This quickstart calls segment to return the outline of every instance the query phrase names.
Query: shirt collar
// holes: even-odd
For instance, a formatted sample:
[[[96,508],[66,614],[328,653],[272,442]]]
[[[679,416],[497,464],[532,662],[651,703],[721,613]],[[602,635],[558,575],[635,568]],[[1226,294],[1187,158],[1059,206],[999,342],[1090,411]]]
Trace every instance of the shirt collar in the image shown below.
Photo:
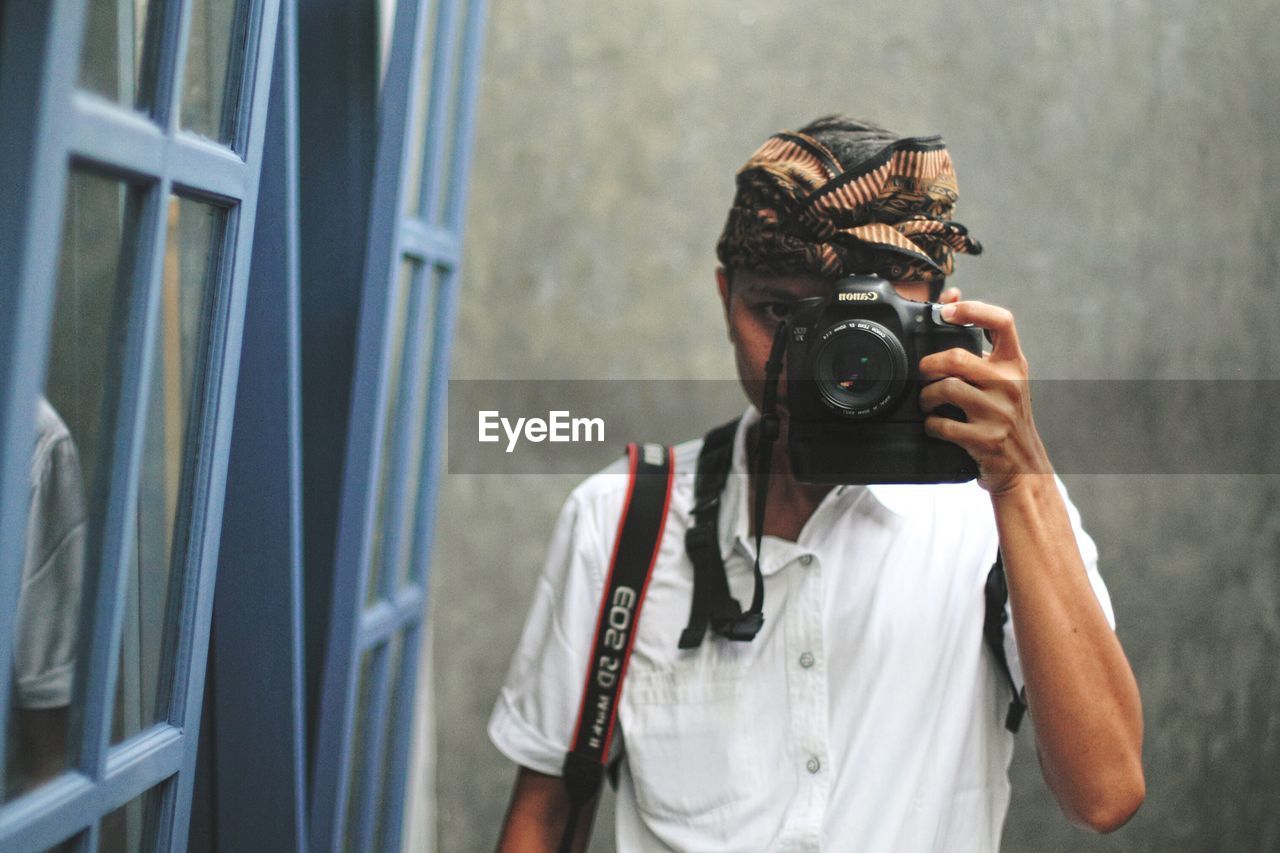
[[[728,560],[738,544],[744,549],[745,554],[754,559],[754,538],[750,536],[750,508],[748,504],[748,483],[747,432],[761,417],[754,405],[749,405],[740,419],[735,433],[730,471],[721,500],[719,524],[719,544],[722,558]],[[918,488],[910,485],[878,484],[867,486],[852,485],[836,486],[814,512],[822,512],[829,501],[838,501],[845,507],[857,506],[863,497],[868,496],[881,507],[899,518],[907,518],[918,498]],[[780,562],[770,559],[766,547],[761,569],[766,575],[778,570],[789,558]],[[796,543],[786,543],[792,549],[797,548]]]

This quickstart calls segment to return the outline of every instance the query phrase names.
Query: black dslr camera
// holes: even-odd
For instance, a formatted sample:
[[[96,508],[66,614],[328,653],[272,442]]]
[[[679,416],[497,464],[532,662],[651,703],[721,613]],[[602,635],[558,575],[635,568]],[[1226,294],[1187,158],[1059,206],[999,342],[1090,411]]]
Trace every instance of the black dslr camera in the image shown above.
[[[922,427],[926,414],[919,406],[919,361],[927,354],[958,347],[980,355],[984,336],[979,328],[949,324],[940,317],[941,305],[902,299],[889,281],[872,276],[850,276],[837,281],[832,294],[798,301],[791,312],[787,357],[787,403],[789,410],[789,452],[794,475],[802,482],[826,484],[927,483],[969,481],[979,475],[975,461],[959,445],[928,436]],[[946,405],[938,413],[964,421],[963,411]]]

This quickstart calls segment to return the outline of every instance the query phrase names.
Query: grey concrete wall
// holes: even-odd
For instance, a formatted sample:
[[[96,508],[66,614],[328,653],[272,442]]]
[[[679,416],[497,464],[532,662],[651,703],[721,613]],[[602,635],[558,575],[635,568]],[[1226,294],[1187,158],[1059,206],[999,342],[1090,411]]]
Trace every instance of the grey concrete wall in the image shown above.
[[[1280,232],[1276,201],[1280,128],[1280,15],[1264,0],[1080,0],[1074,3],[838,2],[494,0],[480,110],[463,294],[454,357],[455,378],[628,378],[733,376],[713,283],[713,244],[732,193],[732,172],[767,134],[835,110],[865,115],[908,133],[943,132],[955,157],[962,191],[958,215],[988,247],[982,258],[961,258],[954,281],[968,293],[1014,310],[1035,376],[1053,378],[1280,379],[1275,279]],[[1067,482],[1099,547],[1125,644],[1145,695],[1148,801],[1136,819],[1114,836],[1097,838],[1068,827],[1041,780],[1028,731],[1019,738],[1006,851],[1280,851],[1280,579],[1280,478],[1273,476],[1072,476]],[[552,521],[574,478],[451,475],[444,480],[433,588],[440,850],[490,848],[505,807],[514,769],[488,743],[483,729],[520,630]],[[612,848],[608,817],[597,825],[597,849]],[[1223,440],[1262,444],[1268,436],[1230,435]],[[1082,423],[1075,442],[1098,440]]]

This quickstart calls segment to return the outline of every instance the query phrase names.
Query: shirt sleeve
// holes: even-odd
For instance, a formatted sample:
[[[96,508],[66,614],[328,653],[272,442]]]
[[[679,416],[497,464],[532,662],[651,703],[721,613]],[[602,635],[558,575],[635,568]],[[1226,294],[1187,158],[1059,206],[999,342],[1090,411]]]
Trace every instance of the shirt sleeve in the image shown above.
[[[64,435],[39,448],[32,470],[32,488],[27,528],[27,538],[18,604],[14,667],[18,706],[29,709],[46,709],[70,705],[76,651],[85,547],[85,518],[78,453],[69,435]]]
[[[513,762],[545,774],[560,775],[576,723],[608,558],[591,506],[576,492],[566,502],[555,526],[547,557],[522,635],[487,728],[494,745]]]
[[[1064,501],[1089,582],[1110,626],[1115,629],[1115,617],[1108,590],[1098,570],[1098,552],[1095,542],[1083,528],[1079,511],[1072,502],[1062,481],[1055,474],[1055,481]],[[1005,623],[1004,644],[1006,656],[1014,683],[1020,693],[1025,689],[1025,683],[1017,645],[1011,607],[1006,605],[1008,617]]]

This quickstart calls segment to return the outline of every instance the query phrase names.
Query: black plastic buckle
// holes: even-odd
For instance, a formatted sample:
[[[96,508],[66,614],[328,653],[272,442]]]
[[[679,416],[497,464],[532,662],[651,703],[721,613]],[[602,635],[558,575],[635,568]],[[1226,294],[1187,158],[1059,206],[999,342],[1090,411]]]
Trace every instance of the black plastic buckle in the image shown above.
[[[1016,733],[1019,728],[1027,707],[1016,697],[1009,705],[1005,721],[1005,728],[1012,733]]]
[[[720,494],[717,493],[697,501],[694,505],[691,511],[695,518],[701,518],[706,514],[712,511],[718,510],[720,502]]]
[[[763,614],[749,612],[730,618],[712,618],[711,622],[712,628],[717,634],[729,640],[745,642],[752,641],[761,629],[764,619]]]

